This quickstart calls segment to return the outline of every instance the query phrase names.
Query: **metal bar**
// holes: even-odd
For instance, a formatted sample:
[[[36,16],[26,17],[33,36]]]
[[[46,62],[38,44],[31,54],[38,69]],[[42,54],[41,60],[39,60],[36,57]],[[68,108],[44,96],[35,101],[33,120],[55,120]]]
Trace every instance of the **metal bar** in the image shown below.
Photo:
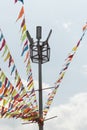
[[[45,88],[40,89],[42,90],[46,90],[56,88],[54,87],[49,87]],[[35,89],[37,90],[33,90],[36,91],[41,91],[39,89]],[[33,92],[31,91],[27,91],[27,93]]]
[[[47,121],[52,119],[55,118],[57,118],[57,116],[53,116],[55,117],[48,118],[43,121]]]
[[[49,39],[52,32],[52,29],[51,29],[46,40],[47,43]]]
[[[57,116],[53,116],[55,117],[48,118],[43,121],[46,121],[53,119],[58,117]],[[22,125],[30,124],[33,123],[37,123],[35,122],[25,122],[27,123],[22,123]]]
[[[27,29],[26,34],[28,39],[31,45],[32,44],[34,43],[33,40],[33,39],[30,35],[29,31]]]

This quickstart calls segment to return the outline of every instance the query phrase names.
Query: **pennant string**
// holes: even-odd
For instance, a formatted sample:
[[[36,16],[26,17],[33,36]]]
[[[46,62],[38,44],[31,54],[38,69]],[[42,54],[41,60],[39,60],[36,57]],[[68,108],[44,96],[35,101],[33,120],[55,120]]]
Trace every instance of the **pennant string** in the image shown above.
[[[23,86],[23,84],[19,75],[16,66],[11,55],[9,50],[8,50],[7,44],[6,47],[7,47],[7,51],[9,52],[7,54],[6,57],[4,58],[5,63],[9,59],[9,65],[8,66],[11,67],[11,75],[13,75],[13,73],[17,74],[17,76],[15,75],[14,80],[16,81],[16,86],[18,90],[20,88],[20,90],[19,91],[21,91],[23,93],[22,91],[23,91],[23,89],[25,90],[27,96],[28,96],[27,92]],[[24,51],[26,51],[27,48],[26,48],[26,45],[25,48],[24,48],[25,50]],[[5,38],[4,40],[5,42],[4,43],[6,44]],[[3,77],[3,81],[4,81],[4,77]],[[19,87],[20,84],[22,85]],[[16,77],[16,80],[15,80],[15,77]],[[13,64],[11,65],[12,62]],[[23,88],[22,90],[21,87]],[[3,45],[4,45],[4,44]],[[1,47],[2,48],[2,47]],[[24,52],[23,52],[24,53]],[[16,72],[16,73],[15,73]],[[17,78],[18,78],[18,79]],[[20,82],[19,82],[20,81]]]
[[[14,72],[15,73],[15,77],[14,78],[16,82],[16,86],[15,90],[14,88],[3,74],[2,72],[0,76],[1,78],[2,76],[2,83],[5,83],[2,85],[0,81],[0,85],[1,86],[0,93],[0,100],[4,100],[3,104],[4,106],[1,107],[1,114],[2,118],[4,116],[10,118],[14,117],[19,118],[24,118],[22,119],[26,118],[28,121],[30,116],[31,117],[30,121],[33,118],[35,118],[35,115],[38,117],[38,108],[36,100],[36,96],[33,88],[33,80],[30,85],[31,86],[27,86],[32,90],[32,93],[30,94],[28,95],[24,87],[20,78],[17,70],[13,59],[8,48],[6,44],[6,42],[3,35],[1,35],[0,40],[1,44],[0,47],[0,51],[3,51],[2,57],[4,58],[4,62],[9,62],[7,66],[11,68],[11,74],[12,76]],[[24,37],[22,37],[23,42],[25,39],[26,41],[24,45],[22,55],[24,55],[24,53],[28,51],[28,46],[27,42],[28,40],[26,38],[26,25],[22,23],[21,27],[23,24],[22,31],[22,35],[24,35]],[[20,13],[17,19],[18,21],[24,14],[24,7],[22,6]],[[16,111],[21,109],[18,108],[21,108],[25,105],[23,104],[27,104],[28,101],[29,103],[30,104],[26,105],[26,108],[20,110],[22,110],[22,112]],[[25,109],[28,109],[30,106],[31,110],[27,113],[27,116],[25,116],[26,114]],[[7,96],[10,97],[9,102],[3,98]],[[8,107],[5,107],[5,105],[7,105],[8,102]],[[17,104],[16,105],[13,103],[17,102]],[[34,111],[37,111],[37,113],[35,114]],[[30,95],[30,97],[28,96]],[[14,112],[13,110],[14,108]],[[6,86],[8,87],[5,87]]]
[[[33,114],[34,108],[30,108],[31,105],[26,103],[23,96],[23,99],[19,93],[18,94],[16,90],[5,75],[2,71],[0,68],[0,74],[1,76],[2,72],[5,78],[5,85],[1,85],[3,84],[3,81],[2,83],[0,79],[0,99],[1,97],[2,91],[3,93],[2,98],[3,96],[2,100],[3,98],[2,102],[3,101],[2,107],[3,109],[1,109],[1,115],[2,117],[8,115],[8,113],[11,117],[12,119],[12,115],[11,114],[13,113],[13,108],[15,110],[14,113],[15,112],[19,109],[20,109],[21,106],[21,111],[20,113],[19,110],[17,115],[15,115],[15,117],[19,116],[20,118],[20,114],[21,112],[23,116],[24,118],[27,113],[29,117],[31,114],[32,112]],[[4,110],[4,108],[6,110],[4,114]],[[6,95],[8,98],[5,98]],[[6,85],[7,83],[7,87],[5,87]],[[6,107],[7,106],[9,107]]]
[[[61,83],[68,68],[73,58],[73,57],[75,54],[77,50],[77,49],[79,46],[84,36],[86,31],[84,32],[83,33],[79,41],[76,45],[72,50],[68,57],[65,59],[65,64],[64,64],[62,69],[59,74],[59,77],[54,86],[55,86],[55,87],[52,92],[48,94],[48,99],[46,103],[44,108],[43,113],[44,118],[45,118],[52,103],[55,95],[57,91],[57,90]]]
[[[21,37],[21,41],[23,46],[21,56],[24,57],[24,63],[26,64],[26,68],[27,80],[27,88],[25,88],[29,90],[30,88],[30,91],[34,90],[34,86],[33,79],[33,77],[31,81],[30,78],[29,80],[30,76],[27,75],[30,75],[30,73],[32,73],[32,72],[31,69],[30,61],[30,57],[29,53],[30,55],[29,44],[26,34],[26,30],[27,30],[25,18],[24,6],[22,5],[20,12],[19,10],[19,14],[17,20],[17,22],[20,18],[22,22],[20,23]],[[36,96],[35,91],[33,91],[33,94],[31,99],[30,99],[33,105],[34,104],[35,104],[36,102],[36,107],[37,105],[37,100],[35,103],[34,102],[34,98],[36,101]],[[32,78],[32,74],[31,75],[31,76]]]

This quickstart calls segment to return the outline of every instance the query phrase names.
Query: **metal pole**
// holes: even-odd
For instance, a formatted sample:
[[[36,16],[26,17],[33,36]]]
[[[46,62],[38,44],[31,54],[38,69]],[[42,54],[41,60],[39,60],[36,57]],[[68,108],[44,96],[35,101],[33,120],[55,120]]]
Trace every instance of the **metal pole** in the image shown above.
[[[42,95],[43,97],[42,92],[42,50],[40,44],[39,45],[38,43],[38,47],[39,59],[39,63],[38,67],[39,73],[39,119],[43,118],[43,99]],[[43,130],[43,123],[39,123],[38,126],[39,124],[39,130]],[[39,43],[39,41],[37,42]]]
[[[42,90],[42,63],[45,63],[49,61],[50,57],[50,48],[48,42],[50,36],[52,32],[52,30],[50,30],[50,32],[46,40],[47,41],[41,42],[40,40],[42,37],[42,28],[41,26],[37,26],[36,29],[36,37],[37,41],[35,42],[34,42],[32,37],[30,35],[28,31],[26,31],[27,36],[30,43],[30,56],[33,63],[38,63],[38,75],[39,89],[38,87],[39,91],[39,97],[38,95],[39,101],[39,118],[37,120],[39,126],[39,130],[43,130],[44,121],[43,120],[43,97],[42,93],[43,95]]]

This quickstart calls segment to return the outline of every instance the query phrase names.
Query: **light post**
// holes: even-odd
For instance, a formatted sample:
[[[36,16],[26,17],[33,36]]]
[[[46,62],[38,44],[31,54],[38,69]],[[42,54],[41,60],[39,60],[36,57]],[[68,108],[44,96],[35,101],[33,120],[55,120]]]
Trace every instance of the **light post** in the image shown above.
[[[36,37],[37,41],[35,42],[34,42],[32,37],[30,35],[28,31],[26,31],[27,36],[30,43],[30,57],[33,63],[38,63],[38,75],[39,89],[39,120],[41,120],[41,119],[43,120],[43,99],[42,86],[42,64],[43,64],[49,61],[50,59],[50,48],[48,42],[50,36],[52,32],[52,30],[50,30],[49,34],[46,40],[42,42],[42,41],[39,40],[42,38],[42,28],[41,26],[37,26],[36,29]],[[39,130],[43,130],[43,121],[41,123],[39,122],[38,121],[39,129]]]

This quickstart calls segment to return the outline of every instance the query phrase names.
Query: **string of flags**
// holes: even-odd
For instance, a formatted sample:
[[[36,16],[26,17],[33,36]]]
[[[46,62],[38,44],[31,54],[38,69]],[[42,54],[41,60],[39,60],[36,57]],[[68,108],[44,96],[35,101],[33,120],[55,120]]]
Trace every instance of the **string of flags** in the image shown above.
[[[84,36],[87,29],[87,23],[83,28],[83,33],[80,39],[77,43],[72,49],[72,50],[68,55],[68,56],[65,60],[64,64],[59,74],[59,76],[57,80],[54,85],[54,90],[53,88],[52,93],[51,91],[48,95],[48,99],[43,110],[43,117],[45,118],[53,101],[55,95],[64,77],[66,72],[67,71],[70,64],[79,46]]]
[[[23,49],[21,55],[22,57],[26,53],[24,61],[24,62],[28,63],[26,65],[26,69],[28,76],[29,74],[27,81],[28,81],[27,86],[28,87],[26,87],[29,92],[28,94],[27,92],[18,73],[16,66],[6,43],[6,41],[2,32],[0,28],[0,36],[1,34],[0,39],[0,52],[2,52],[2,57],[4,60],[4,62],[8,62],[8,66],[11,71],[11,75],[14,76],[15,84],[15,88],[13,88],[12,93],[16,94],[15,95],[15,98],[20,99],[20,97],[22,101],[21,104],[20,106],[20,102],[18,99],[17,102],[18,102],[16,107],[17,107],[17,109],[19,105],[19,108],[23,107],[23,111],[26,111],[27,111],[27,116],[23,115],[23,112],[22,113],[22,118],[20,112],[16,112],[16,108],[15,108],[14,112],[13,111],[12,109],[12,112],[8,113],[8,116],[13,117],[10,115],[14,115],[14,117],[18,118],[17,117],[21,118],[25,120],[30,120],[34,118],[36,117],[34,116],[38,117],[38,107],[37,103],[36,96],[34,89],[32,74],[31,65],[30,67],[29,49],[29,45],[26,34],[26,27],[25,20],[24,9],[24,5],[23,7],[24,1],[22,0],[15,0],[15,3],[19,1],[22,2],[22,6],[17,19],[16,21],[19,21],[17,20],[22,19],[22,24],[21,22],[20,28],[22,33],[21,36],[21,40],[24,45],[23,44]],[[0,92],[4,93],[4,89],[2,83],[5,79],[5,76],[3,75],[4,78],[1,83],[0,81],[1,86],[0,87],[1,87],[1,91]],[[2,111],[2,108],[5,106],[0,106],[0,110]],[[15,101],[12,100],[14,103]],[[17,113],[17,114],[14,114],[14,113]],[[4,86],[6,87],[5,84]],[[10,95],[9,93],[9,95],[8,98]],[[1,95],[0,97],[2,97]],[[9,100],[11,101],[11,99]],[[27,104],[28,102],[28,106]],[[7,80],[7,77],[6,78]]]
[[[16,21],[17,21],[21,20],[20,24],[21,36],[21,41],[23,48],[22,46],[22,51],[21,56],[24,57],[24,62],[26,65],[26,73],[28,77],[27,80],[27,84],[28,90],[32,91],[33,89],[34,91],[34,84],[33,79],[31,66],[30,61],[30,53],[29,46],[29,42],[26,35],[26,30],[27,30],[25,18],[24,7],[23,5],[22,5],[20,10]],[[24,3],[23,0],[22,3]]]
[[[15,84],[14,87],[12,84],[5,74],[0,67],[0,118],[16,118],[14,119],[20,118],[24,120],[24,121],[37,122],[43,122],[45,119],[51,105],[59,87],[65,75],[66,71],[67,71],[72,60],[83,38],[87,29],[87,23],[83,28],[83,33],[81,37],[77,43],[72,49],[65,60],[65,61],[59,74],[59,76],[57,80],[54,84],[53,90],[48,94],[48,98],[43,110],[43,119],[41,118],[40,120],[39,115],[39,109],[37,103],[35,91],[34,87],[34,83],[32,73],[31,65],[30,61],[30,57],[29,42],[26,35],[26,31],[27,29],[25,17],[24,5],[24,1],[22,0],[14,0],[14,3],[20,2],[21,4],[21,6],[16,22],[19,22],[20,26],[21,38],[22,48],[21,57],[25,58],[24,59],[24,63],[26,67],[27,81],[27,85],[25,86],[22,82],[21,78],[19,74],[13,58],[11,54],[7,45],[7,43],[1,29],[0,30],[0,49],[1,57],[3,58],[4,62],[6,62],[10,71],[10,75],[13,76]]]
[[[12,106],[14,105],[15,101],[17,102],[17,106],[14,107],[23,106],[22,107],[26,105],[28,102],[28,104],[25,108],[24,110],[23,108],[24,112],[26,108],[30,108],[28,107],[32,108],[30,113],[33,113],[35,110],[38,111],[38,107],[36,101],[34,90],[32,91],[29,92],[31,93],[27,93],[25,88],[18,73],[16,66],[12,57],[9,50],[4,37],[2,31],[1,32],[0,43],[1,41],[0,51],[4,51],[2,53],[2,57],[4,58],[4,62],[8,61],[8,67],[11,68],[11,74],[12,76],[14,72],[15,88],[13,86],[5,75],[1,70],[0,68],[0,101],[3,100],[5,100],[6,101],[4,98],[9,97],[9,101],[8,98],[7,101],[8,101],[11,103],[9,104],[13,104]],[[3,106],[4,107],[0,106],[1,108],[5,107]],[[13,108],[13,107],[11,108],[12,110]],[[12,114],[7,114],[10,115]],[[16,108],[15,109],[16,111]],[[11,102],[12,101],[12,103]]]
[[[1,69],[0,67],[0,118],[4,117],[4,118],[8,117],[9,118],[19,118],[26,119],[30,120],[30,116],[32,119],[36,117],[35,116],[38,117],[38,111],[35,111],[38,109],[34,107],[34,109],[28,102],[27,103],[25,99],[29,97],[26,97],[26,93],[24,96],[21,92],[22,91],[18,92],[16,89],[11,83],[7,77],[6,77],[4,73]],[[32,114],[33,116],[31,116]]]
[[[1,42],[0,40],[1,44],[0,50],[2,53],[2,57],[4,60],[4,62],[8,62],[8,68],[9,68],[11,72],[9,73],[13,76],[14,76],[15,85],[17,90],[17,91],[24,90],[26,91],[24,87],[20,77],[18,73],[17,69],[12,56],[10,52],[6,43],[6,41],[2,32],[1,30],[1,36],[3,36]],[[26,92],[26,94],[27,94],[27,93]]]
[[[24,57],[24,62],[26,67],[27,81],[27,85],[28,91],[30,91],[29,97],[30,96],[31,97],[32,96],[31,100],[35,102],[33,102],[34,105],[36,101],[36,105],[37,107],[36,93],[35,95],[34,87],[34,83],[33,79],[31,66],[30,59],[30,55],[29,42],[27,38],[26,31],[27,29],[25,17],[24,6],[22,3],[21,9],[20,10],[16,21],[18,22],[19,20],[20,24],[19,22],[20,26],[21,36],[21,41],[23,48],[22,46],[22,51],[21,56]],[[22,1],[20,2],[24,3],[24,1]]]

